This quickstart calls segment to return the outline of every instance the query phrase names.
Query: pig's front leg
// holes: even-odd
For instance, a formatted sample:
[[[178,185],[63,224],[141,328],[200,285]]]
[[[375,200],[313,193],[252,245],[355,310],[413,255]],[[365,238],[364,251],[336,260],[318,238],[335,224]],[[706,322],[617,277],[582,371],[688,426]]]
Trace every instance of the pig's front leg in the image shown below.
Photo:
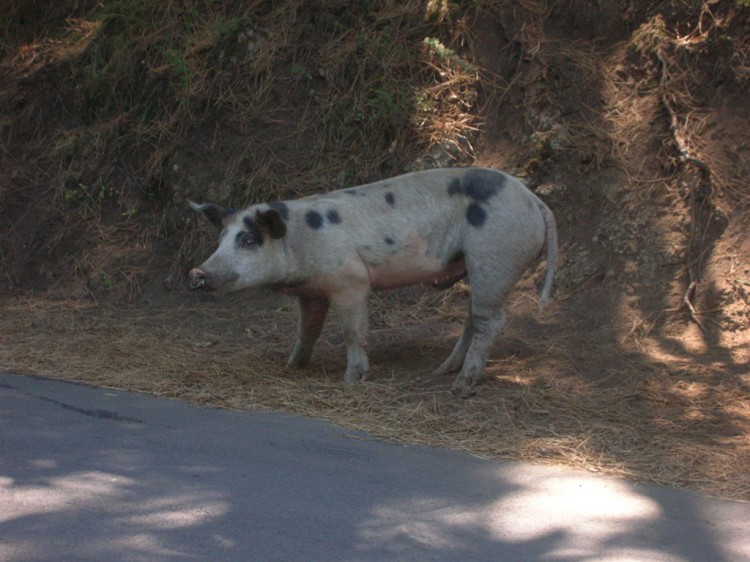
[[[328,310],[329,300],[325,297],[298,296],[298,337],[293,350],[287,362],[287,367],[306,367],[310,359],[314,345],[321,333]]]
[[[366,351],[368,332],[368,310],[367,301],[369,293],[365,291],[361,293],[349,292],[345,295],[339,295],[337,299],[332,299],[331,303],[342,327],[347,348],[347,366],[344,378],[346,382],[358,382],[365,379],[369,368],[369,363]]]

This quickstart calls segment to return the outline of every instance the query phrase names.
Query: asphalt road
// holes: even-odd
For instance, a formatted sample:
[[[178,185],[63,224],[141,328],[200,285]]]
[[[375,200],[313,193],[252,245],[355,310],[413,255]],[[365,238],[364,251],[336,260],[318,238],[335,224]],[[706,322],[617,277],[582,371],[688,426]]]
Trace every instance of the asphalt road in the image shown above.
[[[312,419],[276,413],[246,413],[191,406],[186,403],[32,377],[0,374],[0,561],[201,560],[324,561],[419,560],[577,561],[581,560],[728,561],[750,560],[750,504],[716,500],[694,493],[626,482],[565,469],[485,460],[451,451],[379,442],[361,433]]]

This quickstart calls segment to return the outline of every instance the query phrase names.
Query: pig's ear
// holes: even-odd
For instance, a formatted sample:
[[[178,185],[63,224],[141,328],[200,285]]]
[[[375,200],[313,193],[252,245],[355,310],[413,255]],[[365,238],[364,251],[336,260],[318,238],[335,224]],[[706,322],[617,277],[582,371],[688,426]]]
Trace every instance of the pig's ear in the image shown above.
[[[188,205],[192,210],[201,214],[218,229],[221,229],[224,225],[226,219],[235,213],[235,210],[230,208],[225,207],[211,203],[202,204],[198,204],[192,201],[188,200]]]
[[[256,210],[255,221],[259,228],[268,232],[273,239],[279,239],[284,237],[287,231],[287,227],[279,212],[274,209],[269,209],[265,211]]]

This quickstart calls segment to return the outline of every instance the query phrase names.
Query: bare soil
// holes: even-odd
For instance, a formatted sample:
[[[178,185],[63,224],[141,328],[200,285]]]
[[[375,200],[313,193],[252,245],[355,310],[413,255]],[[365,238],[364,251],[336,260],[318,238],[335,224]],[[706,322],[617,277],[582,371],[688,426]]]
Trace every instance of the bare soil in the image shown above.
[[[210,49],[185,48],[185,59],[194,76],[183,96],[210,98],[205,107],[181,102],[173,89],[183,83],[144,49],[145,68],[137,71],[145,100],[123,112],[100,99],[82,100],[87,73],[114,43],[113,29],[88,32],[93,4],[77,3],[77,13],[48,18],[44,34],[25,26],[16,44],[2,45],[0,140],[0,368],[131,390],[229,408],[285,410],[325,418],[388,439],[450,447],[485,456],[563,464],[638,480],[693,488],[733,499],[750,500],[750,252],[747,178],[750,171],[750,36],[750,10],[732,2],[643,2],[557,3],[519,1],[423,15],[422,3],[412,3],[418,28],[388,7],[375,15],[330,8],[317,15],[298,6],[294,22],[258,1],[259,13]],[[551,206],[558,220],[562,256],[553,302],[540,310],[535,295],[544,265],[529,273],[509,299],[510,325],[497,343],[477,395],[464,401],[448,393],[452,380],[431,376],[462,330],[470,288],[461,284],[443,293],[419,288],[373,295],[371,311],[371,378],[362,385],[344,385],[345,352],[336,325],[328,326],[307,371],[283,369],[295,332],[294,303],[279,294],[259,292],[223,297],[193,294],[185,288],[184,271],[210,253],[214,234],[183,211],[185,197],[234,203],[337,188],[422,167],[469,164],[496,167],[520,176]],[[389,74],[399,88],[372,78],[373,67],[363,61],[355,73],[333,63],[385,55],[372,28],[402,33],[386,52],[410,52],[422,87],[434,79],[429,120],[400,117],[404,130],[359,112],[345,124],[331,91],[351,96],[363,89],[359,111],[392,102],[408,78]],[[170,110],[136,135],[151,95],[163,97]],[[455,53],[442,60],[421,41],[432,33]],[[250,77],[263,87],[252,100],[235,87]],[[362,147],[368,134],[372,139],[371,160]],[[213,74],[203,67],[212,61],[224,70]],[[255,69],[259,57],[268,55],[268,67]]]

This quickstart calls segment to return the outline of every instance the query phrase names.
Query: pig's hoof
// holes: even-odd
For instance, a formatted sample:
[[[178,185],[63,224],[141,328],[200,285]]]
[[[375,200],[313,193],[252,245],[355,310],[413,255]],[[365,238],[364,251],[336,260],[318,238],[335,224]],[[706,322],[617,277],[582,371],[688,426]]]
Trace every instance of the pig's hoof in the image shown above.
[[[432,376],[445,376],[450,374],[456,371],[461,367],[455,367],[446,361],[444,362],[433,371]]]
[[[309,366],[309,361],[296,358],[290,358],[286,363],[286,369],[303,369]]]
[[[364,381],[366,377],[366,373],[361,371],[347,371],[344,376],[345,382],[350,383],[358,383]]]
[[[477,393],[476,389],[470,386],[466,385],[458,385],[454,384],[451,389],[451,393],[456,397],[466,399],[475,396]]]
[[[467,398],[478,394],[475,388],[475,384],[478,382],[475,377],[469,376],[462,376],[460,373],[452,385],[451,392],[453,395],[461,398]]]

